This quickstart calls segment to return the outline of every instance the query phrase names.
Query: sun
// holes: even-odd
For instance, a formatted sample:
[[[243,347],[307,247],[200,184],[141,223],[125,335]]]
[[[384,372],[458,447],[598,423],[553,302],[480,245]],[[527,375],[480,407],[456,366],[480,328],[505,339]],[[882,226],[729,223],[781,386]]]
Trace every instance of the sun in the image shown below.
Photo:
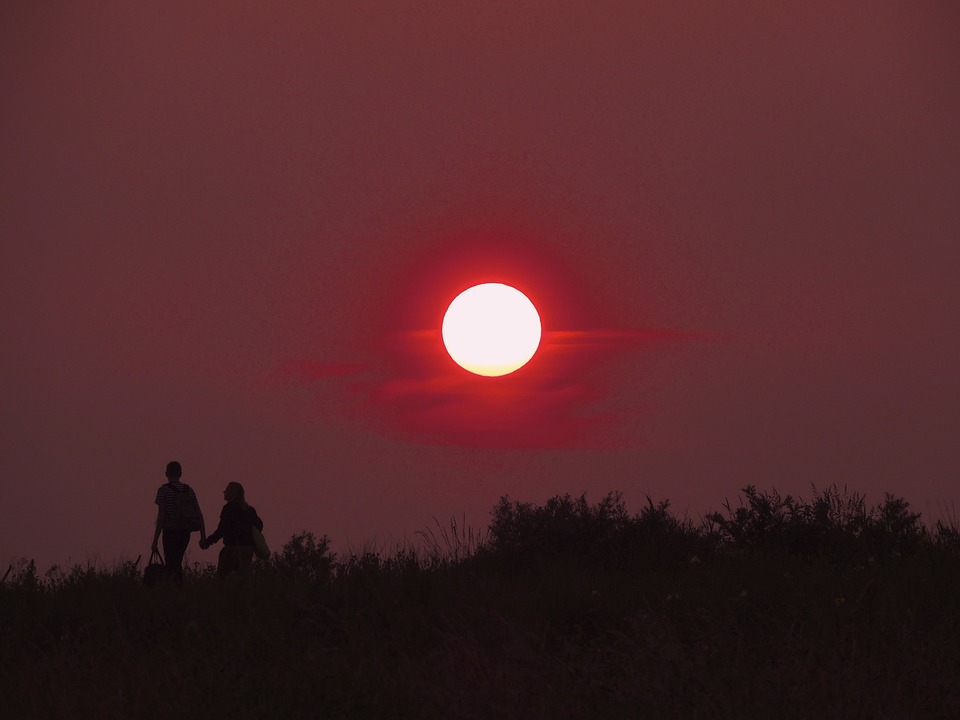
[[[520,291],[508,285],[497,283],[486,283],[471,287],[458,295],[449,306],[442,322],[442,338],[448,353],[457,364],[472,373],[488,377],[495,377],[512,373],[526,364],[536,354],[541,338],[541,324],[540,317],[533,303]]]

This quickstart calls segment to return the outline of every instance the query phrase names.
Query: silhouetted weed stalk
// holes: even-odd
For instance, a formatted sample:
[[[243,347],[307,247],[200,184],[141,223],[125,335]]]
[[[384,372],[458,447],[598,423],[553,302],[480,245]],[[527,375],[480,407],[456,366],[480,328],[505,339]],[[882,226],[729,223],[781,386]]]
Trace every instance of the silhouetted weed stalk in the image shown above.
[[[447,526],[442,525],[438,519],[434,518],[436,529],[430,527],[415,533],[420,539],[425,561],[428,566],[455,564],[474,556],[486,547],[487,533],[483,531],[476,531],[465,523],[465,517],[458,523],[456,516],[452,516]]]
[[[190,567],[184,587],[143,588],[138,561],[107,569],[91,564],[39,573],[33,561],[15,562],[0,586],[0,692],[10,717],[186,718],[225,714],[238,718],[389,717],[393,718],[766,717],[960,718],[960,534],[954,521],[926,527],[905,500],[889,495],[877,506],[867,506],[864,496],[834,487],[813,491],[809,501],[747,486],[738,498],[696,522],[671,515],[668,502],[648,499],[638,513],[630,514],[617,493],[590,504],[585,497],[557,496],[540,505],[501,498],[484,533],[455,518],[420,532],[415,547],[333,554],[328,537],[301,532],[246,576],[218,578],[209,564]]]

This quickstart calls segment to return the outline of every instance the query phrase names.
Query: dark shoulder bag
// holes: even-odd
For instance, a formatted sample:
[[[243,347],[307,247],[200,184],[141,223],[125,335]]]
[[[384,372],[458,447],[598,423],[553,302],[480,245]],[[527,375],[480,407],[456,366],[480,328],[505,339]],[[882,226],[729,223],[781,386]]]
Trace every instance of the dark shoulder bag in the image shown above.
[[[145,567],[143,580],[146,587],[155,587],[164,579],[166,572],[166,567],[159,550],[154,550],[151,554],[148,565]]]

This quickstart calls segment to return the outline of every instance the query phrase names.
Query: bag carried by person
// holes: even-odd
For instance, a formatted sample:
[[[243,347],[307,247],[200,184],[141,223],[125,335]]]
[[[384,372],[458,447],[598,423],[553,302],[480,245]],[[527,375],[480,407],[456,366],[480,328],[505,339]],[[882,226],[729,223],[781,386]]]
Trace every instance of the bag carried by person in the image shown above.
[[[200,530],[202,517],[198,502],[194,493],[187,487],[180,487],[175,490],[174,499],[174,526],[178,531],[195,532]]]
[[[255,525],[251,525],[251,534],[255,555],[262,560],[268,560],[270,557],[270,551],[264,536],[260,530]]]
[[[143,577],[144,585],[148,587],[155,587],[163,580],[166,574],[166,568],[163,559],[158,550],[154,550],[151,554],[148,565],[145,567]]]

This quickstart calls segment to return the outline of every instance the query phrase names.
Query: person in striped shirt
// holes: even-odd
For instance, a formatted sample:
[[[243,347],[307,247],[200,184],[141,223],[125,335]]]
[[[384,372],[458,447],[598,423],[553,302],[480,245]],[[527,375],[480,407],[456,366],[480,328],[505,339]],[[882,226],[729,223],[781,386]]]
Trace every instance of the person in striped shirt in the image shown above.
[[[198,525],[201,545],[205,544],[206,536],[203,518],[194,490],[188,485],[181,481],[182,467],[178,461],[171,461],[167,465],[165,474],[168,482],[158,488],[155,500],[158,508],[151,550],[156,553],[161,532],[163,536],[164,560],[168,575],[180,586],[183,581],[183,558],[190,539],[192,523]],[[189,517],[185,517],[184,508],[188,509]]]

